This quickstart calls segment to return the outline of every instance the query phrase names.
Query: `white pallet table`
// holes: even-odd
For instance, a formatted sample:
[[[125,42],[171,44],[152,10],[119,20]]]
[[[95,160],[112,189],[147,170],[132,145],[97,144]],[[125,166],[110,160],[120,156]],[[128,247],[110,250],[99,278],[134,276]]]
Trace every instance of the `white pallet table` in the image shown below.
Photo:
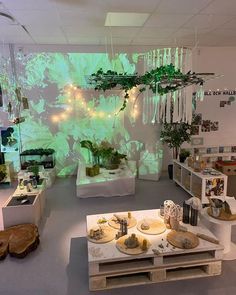
[[[151,242],[151,246],[146,253],[138,255],[127,255],[120,252],[116,247],[116,240],[103,244],[96,244],[88,241],[89,284],[90,291],[97,290],[114,288],[118,287],[177,280],[200,277],[204,277],[218,275],[221,273],[221,263],[223,255],[223,246],[214,244],[204,240],[200,239],[199,246],[193,249],[179,249],[174,247],[167,243],[166,236],[169,230],[159,235],[149,235],[141,234]],[[150,218],[160,218],[158,209],[151,210],[133,211],[131,213],[138,221],[148,216]],[[114,213],[94,215],[87,216],[87,230],[97,224],[97,220],[102,217],[108,219],[112,217]],[[214,237],[214,235],[203,225],[200,222],[198,226],[185,225],[189,231],[197,233],[198,232]],[[133,233],[140,234],[136,227],[128,229],[129,234]],[[155,255],[151,249],[158,249],[161,254]],[[163,249],[158,246],[162,243],[164,245]],[[117,214],[122,214],[122,211]]]
[[[224,188],[222,194],[221,193],[222,196],[227,195],[227,182],[228,178],[226,174],[221,173],[218,175],[205,175],[200,172],[195,172],[192,168],[187,166],[187,165],[176,160],[174,160],[173,163],[173,180],[186,191],[191,195],[194,196],[198,196],[201,198],[202,204],[207,204],[209,203],[208,199],[206,195],[206,184],[207,180],[219,179],[223,179],[224,183]],[[186,185],[186,183],[189,178],[189,186]]]

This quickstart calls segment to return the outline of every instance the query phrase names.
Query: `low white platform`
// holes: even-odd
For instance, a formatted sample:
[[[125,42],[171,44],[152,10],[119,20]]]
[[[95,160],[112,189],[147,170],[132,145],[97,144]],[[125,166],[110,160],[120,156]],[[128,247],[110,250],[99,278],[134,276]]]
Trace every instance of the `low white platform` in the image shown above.
[[[135,192],[135,176],[133,172],[125,165],[116,170],[109,170],[101,168],[100,170],[100,174],[94,177],[86,176],[85,169],[85,164],[79,164],[78,168],[76,184],[77,188],[77,197],[83,198],[92,197],[107,197],[118,196],[133,195]]]

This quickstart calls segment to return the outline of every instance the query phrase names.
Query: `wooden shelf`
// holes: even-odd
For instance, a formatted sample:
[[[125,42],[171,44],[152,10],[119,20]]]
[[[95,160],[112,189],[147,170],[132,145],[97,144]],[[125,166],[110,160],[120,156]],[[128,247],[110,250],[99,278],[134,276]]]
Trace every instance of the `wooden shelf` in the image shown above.
[[[212,181],[213,183],[215,179],[223,179],[219,181],[223,181],[223,191],[221,188],[220,195],[226,195],[227,193],[227,175],[220,173],[219,175],[203,174],[200,172],[195,172],[192,168],[187,166],[187,165],[176,160],[174,160],[173,167],[174,171],[173,172],[173,180],[181,187],[192,196],[195,196],[200,197],[202,204],[207,204],[209,203],[208,199],[209,193],[209,187],[208,183]],[[215,193],[216,190],[212,189],[211,188],[210,193]],[[218,189],[218,185],[217,183],[217,187]],[[218,193],[219,189],[217,192]]]

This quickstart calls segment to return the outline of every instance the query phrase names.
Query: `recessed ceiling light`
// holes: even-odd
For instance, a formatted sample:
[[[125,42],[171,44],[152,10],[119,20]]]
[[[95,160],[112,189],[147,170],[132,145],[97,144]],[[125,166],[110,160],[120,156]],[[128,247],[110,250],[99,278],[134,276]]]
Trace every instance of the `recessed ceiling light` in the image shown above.
[[[138,27],[143,26],[150,14],[148,13],[122,13],[108,12],[106,16],[105,25],[106,26],[121,26]]]

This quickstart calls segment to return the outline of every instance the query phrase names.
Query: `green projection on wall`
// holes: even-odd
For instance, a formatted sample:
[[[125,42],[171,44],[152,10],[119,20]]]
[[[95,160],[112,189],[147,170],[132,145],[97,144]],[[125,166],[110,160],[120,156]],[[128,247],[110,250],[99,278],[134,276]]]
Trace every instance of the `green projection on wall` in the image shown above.
[[[29,99],[31,109],[22,111],[21,115],[26,118],[25,122],[20,125],[21,137],[23,149],[40,148],[53,148],[56,152],[56,159],[58,174],[63,175],[72,174],[75,170],[79,159],[89,160],[87,149],[82,149],[79,143],[81,140],[88,139],[95,142],[99,142],[106,140],[113,144],[119,151],[128,155],[128,158],[135,158],[140,151],[144,149],[144,143],[131,137],[130,130],[132,127],[132,117],[122,113],[115,115],[122,104],[122,93],[115,91],[112,93],[96,93],[88,83],[88,77],[100,68],[105,71],[111,69],[120,72],[134,73],[137,69],[137,64],[139,60],[139,54],[134,54],[130,56],[126,54],[116,54],[112,60],[106,53],[33,53],[22,56],[18,53],[16,62],[19,82],[23,92]],[[16,160],[16,155],[7,155],[12,159]],[[132,107],[129,107],[127,112],[131,111]],[[144,169],[150,170],[150,166]]]

